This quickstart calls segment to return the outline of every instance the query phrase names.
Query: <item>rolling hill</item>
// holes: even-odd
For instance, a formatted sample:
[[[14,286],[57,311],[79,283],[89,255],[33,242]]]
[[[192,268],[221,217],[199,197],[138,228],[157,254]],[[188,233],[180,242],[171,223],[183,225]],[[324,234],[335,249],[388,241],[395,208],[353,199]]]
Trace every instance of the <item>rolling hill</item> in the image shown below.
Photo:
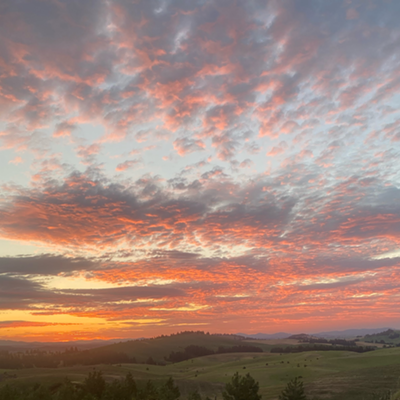
[[[381,393],[388,388],[394,392],[399,390],[400,365],[398,361],[400,356],[400,348],[389,348],[361,354],[343,351],[333,352],[320,352],[316,351],[294,354],[252,353],[211,355],[164,366],[151,366],[140,364],[99,365],[95,368],[103,371],[107,381],[124,376],[130,371],[139,385],[143,385],[150,379],[160,384],[171,376],[181,389],[181,399],[186,399],[188,394],[197,388],[203,396],[207,395],[218,400],[222,400],[221,391],[236,371],[242,374],[250,373],[260,384],[260,391],[264,400],[275,400],[290,379],[300,376],[304,382],[307,395],[311,399],[342,400],[361,400],[370,399],[372,393]],[[0,369],[0,385],[13,384],[18,386],[31,385],[37,382],[52,385],[63,381],[67,375],[73,382],[82,382],[89,372],[94,370],[91,365],[65,368],[32,368],[9,372]]]
[[[163,336],[155,338],[121,342],[104,346],[91,350],[97,353],[101,352],[110,353],[122,353],[126,354],[130,357],[134,357],[139,364],[145,362],[150,358],[159,363],[164,363],[166,358],[173,352],[183,351],[188,346],[194,345],[203,347],[215,351],[220,347],[231,347],[246,344],[246,342],[242,337],[235,335],[222,335],[208,334],[201,332],[184,332],[169,336]],[[266,351],[268,351],[273,346],[262,343],[259,344],[251,343],[251,345],[256,345]]]
[[[400,344],[400,331],[398,330],[389,329],[382,332],[377,333],[373,334],[368,334],[359,340],[362,341],[369,343],[375,343],[388,344],[395,345]]]

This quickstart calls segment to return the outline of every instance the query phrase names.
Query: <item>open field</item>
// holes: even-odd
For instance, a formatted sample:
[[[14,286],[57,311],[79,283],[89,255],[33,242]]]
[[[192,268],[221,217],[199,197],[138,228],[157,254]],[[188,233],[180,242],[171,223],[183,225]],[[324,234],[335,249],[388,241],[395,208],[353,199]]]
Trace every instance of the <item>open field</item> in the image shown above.
[[[138,383],[151,379],[162,383],[171,375],[181,388],[183,400],[192,389],[197,388],[204,394],[221,397],[220,393],[224,385],[236,371],[243,374],[250,373],[259,383],[264,400],[274,400],[289,380],[297,376],[302,376],[309,398],[339,400],[355,400],[368,399],[372,392],[385,389],[400,390],[400,348],[390,348],[361,354],[341,351],[309,352],[283,355],[268,353],[241,353],[207,356],[165,366],[152,366],[137,364],[125,364],[116,366],[98,365],[97,368],[103,371],[107,379],[117,378],[131,371]],[[66,375],[73,381],[81,381],[93,367],[72,367],[70,368],[10,370],[0,370],[1,386],[6,382],[18,385],[28,385],[38,381],[50,385],[62,381]],[[7,378],[5,373],[16,374],[17,378]]]

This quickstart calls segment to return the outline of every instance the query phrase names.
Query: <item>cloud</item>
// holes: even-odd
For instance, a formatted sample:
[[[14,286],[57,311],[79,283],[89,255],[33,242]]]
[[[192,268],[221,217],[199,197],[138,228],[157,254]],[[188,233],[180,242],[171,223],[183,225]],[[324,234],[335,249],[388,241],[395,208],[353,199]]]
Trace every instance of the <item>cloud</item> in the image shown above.
[[[146,301],[151,304],[156,300],[181,298],[187,296],[185,290],[169,285],[126,286],[102,289],[64,289],[53,288],[34,280],[34,275],[27,275],[19,277],[1,274],[0,279],[1,294],[0,299],[0,309],[5,310],[30,310],[36,315],[48,315],[68,312],[67,313],[84,316],[91,309],[94,316],[99,307],[113,315],[119,310],[141,308],[146,305]]]
[[[67,258],[62,256],[49,254],[41,254],[43,255],[30,256],[8,257],[0,257],[0,274],[8,273],[9,274],[32,275],[56,275],[61,272],[65,272],[69,273],[76,271],[89,270],[95,268],[98,263],[84,258]]]
[[[0,321],[0,329],[21,328],[33,327],[34,328],[39,327],[58,326],[79,325],[76,323],[52,323],[46,322],[24,321]]]
[[[265,196],[247,205],[239,204],[246,190],[245,186],[239,189],[236,200],[225,201],[229,195],[228,188],[221,187],[219,195],[209,198],[207,181],[214,176],[221,176],[217,169],[204,174],[204,189],[195,190],[189,195],[175,195],[166,188],[151,182],[139,181],[133,187],[125,187],[107,182],[101,178],[75,173],[51,187],[46,186],[39,190],[27,191],[16,196],[1,208],[0,213],[2,220],[1,232],[6,237],[78,246],[83,244],[105,246],[113,246],[122,241],[132,241],[145,243],[176,244],[192,240],[186,235],[191,229],[207,245],[215,240],[220,228],[225,231],[221,241],[234,240],[251,240],[251,231],[256,228],[269,242],[282,232],[283,224],[296,200],[289,198],[279,202],[273,195]]]
[[[16,157],[8,163],[16,165],[23,163],[23,159],[19,156],[16,156]]]
[[[397,6],[393,4],[382,7],[374,13],[358,2],[346,11],[346,19],[363,19],[363,27],[352,27],[353,33],[349,35],[349,22],[343,18],[343,9],[337,5],[309,3],[303,8],[308,11],[300,13],[294,1],[281,6],[273,2],[257,3],[251,6],[244,1],[237,2],[234,7],[215,2],[193,4],[189,13],[182,4],[169,3],[157,14],[151,5],[141,1],[134,5],[121,0],[109,2],[101,1],[66,5],[35,0],[17,9],[11,1],[7,1],[3,14],[1,59],[7,68],[1,84],[7,119],[20,127],[39,128],[47,126],[53,119],[59,119],[53,134],[57,136],[70,135],[80,121],[101,123],[106,130],[103,140],[120,141],[130,136],[152,131],[145,125],[150,121],[156,122],[158,127],[167,131],[179,152],[199,150],[205,147],[200,138],[182,138],[182,132],[197,131],[201,123],[213,140],[221,159],[230,159],[244,141],[238,135],[228,148],[223,136],[250,115],[256,115],[259,123],[253,119],[251,129],[265,136],[275,137],[296,131],[308,121],[325,119],[327,114],[337,121],[337,106],[328,98],[340,100],[348,115],[355,112],[355,106],[360,104],[371,110],[375,104],[367,102],[366,96],[381,93],[384,87],[395,82],[397,69],[388,64],[394,44],[390,34],[380,31],[380,21],[384,21],[389,30],[395,29],[393,18]],[[316,107],[308,106],[299,118],[297,103],[312,104],[310,89],[320,99]],[[376,57],[364,35],[373,36],[374,48],[382,48],[380,57]],[[322,27],[323,13],[332,15],[332,20]],[[378,74],[386,64],[390,66],[384,75]],[[137,15],[141,16],[143,24],[137,24]],[[13,29],[17,24],[21,30]]]
[[[351,20],[357,19],[359,16],[359,15],[356,9],[352,8],[351,8],[346,11],[346,19]]]
[[[140,164],[140,160],[134,159],[136,160],[128,160],[124,162],[117,165],[116,170],[116,171],[121,172],[126,171],[126,170],[135,168]]]
[[[184,155],[192,153],[192,152],[201,151],[205,149],[205,145],[203,141],[186,138],[181,138],[183,139],[178,139],[174,141],[174,148],[180,156],[184,156]]]
[[[276,156],[281,154],[284,153],[288,146],[286,142],[285,141],[281,141],[278,146],[274,146],[267,154],[267,156]]]
[[[53,134],[55,137],[66,136],[70,136],[72,132],[73,131],[77,128],[76,124],[74,124],[68,121],[64,121],[56,125],[56,128]]]
[[[239,166],[241,167],[239,168],[250,168],[254,165],[253,161],[252,161],[249,159],[245,159],[245,160],[241,162]]]
[[[299,126],[295,121],[286,121],[281,128],[281,132],[288,134],[293,132],[300,127]]]
[[[89,165],[94,163],[96,159],[96,156],[100,153],[101,149],[101,145],[97,143],[94,143],[88,146],[82,146],[82,145],[77,147],[77,155],[82,159],[82,163],[86,165]]]

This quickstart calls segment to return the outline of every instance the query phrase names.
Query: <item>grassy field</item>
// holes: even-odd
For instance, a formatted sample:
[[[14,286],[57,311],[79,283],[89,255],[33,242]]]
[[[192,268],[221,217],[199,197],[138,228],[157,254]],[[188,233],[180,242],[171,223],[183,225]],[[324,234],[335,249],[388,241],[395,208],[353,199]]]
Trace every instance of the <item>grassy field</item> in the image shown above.
[[[361,354],[351,352],[331,351],[321,352],[310,352],[282,355],[270,353],[239,353],[208,356],[166,366],[152,366],[136,364],[129,364],[114,366],[100,365],[95,368],[102,370],[107,379],[119,378],[130,370],[138,382],[144,382],[150,379],[161,383],[171,375],[180,387],[183,398],[196,387],[204,394],[221,399],[221,391],[226,383],[236,371],[243,374],[250,373],[260,384],[261,392],[265,400],[277,399],[278,395],[289,380],[297,376],[302,376],[309,399],[354,400],[368,399],[372,392],[387,389],[400,390],[400,348],[389,348]],[[29,369],[13,371],[0,370],[0,386],[7,382],[18,385],[28,385],[38,381],[50,385],[61,381],[67,376],[74,381],[81,381],[93,367],[74,367],[72,368],[44,369]],[[8,374],[16,374],[17,378],[7,378]]]

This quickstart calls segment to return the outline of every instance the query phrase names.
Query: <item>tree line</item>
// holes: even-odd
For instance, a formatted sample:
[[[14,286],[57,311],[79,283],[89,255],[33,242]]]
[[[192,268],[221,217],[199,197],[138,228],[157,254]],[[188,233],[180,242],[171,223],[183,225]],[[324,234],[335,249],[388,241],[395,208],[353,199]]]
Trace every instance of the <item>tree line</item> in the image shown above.
[[[4,351],[0,352],[0,368],[4,369],[41,368],[55,368],[63,366],[87,365],[106,364],[133,363],[137,362],[135,357],[129,357],[126,353],[113,351],[108,351],[104,350],[100,351],[87,350],[81,351],[68,349],[63,352],[52,352],[36,350],[21,352],[14,352]]]
[[[122,379],[117,379],[107,382],[101,371],[95,370],[88,374],[82,383],[75,383],[67,379],[61,384],[56,384],[49,387],[38,384],[28,388],[15,387],[7,385],[0,389],[0,400],[176,400],[181,399],[180,389],[171,377],[162,384],[155,384],[151,379],[138,385],[130,372]],[[221,393],[223,400],[261,400],[262,397],[259,392],[259,383],[254,380],[249,373],[242,377],[237,371]],[[302,382],[296,378],[290,381],[279,397],[280,400],[307,400]],[[189,400],[203,400],[200,392],[196,388],[185,398]],[[204,400],[211,400],[207,396]]]
[[[168,357],[165,357],[165,360],[174,363],[188,360],[193,358],[205,356],[210,355],[231,353],[246,352],[264,352],[260,347],[249,345],[239,345],[228,347],[220,346],[216,351],[207,348],[203,346],[193,345],[189,345],[182,351],[172,351]]]
[[[315,338],[311,337],[309,338],[302,339],[299,341],[303,343],[320,344],[328,344],[344,346],[357,346],[357,341],[355,340],[335,339],[327,340],[329,339],[321,338]]]
[[[375,350],[375,347],[371,346],[341,346],[333,345],[331,346],[323,344],[312,344],[314,345],[302,346],[303,345],[297,346],[277,347],[270,349],[271,353],[297,353],[309,351],[350,351],[354,352],[361,353],[367,352]]]
[[[89,373],[82,383],[75,383],[67,379],[61,384],[56,384],[51,386],[47,386],[36,384],[33,387],[25,388],[7,385],[0,389],[0,400],[175,400],[180,397],[180,393],[179,389],[170,377],[164,384],[157,386],[150,380],[140,387],[133,378],[132,374],[128,373],[124,379],[115,379],[110,382],[106,381],[101,371],[95,370]]]
[[[386,336],[390,339],[396,339],[400,337],[400,332],[398,331],[394,331],[393,329],[389,329],[387,330],[379,333],[373,334],[369,334],[365,335],[365,340],[367,341],[374,338],[379,337]]]
[[[146,382],[136,382],[130,372],[123,378],[107,382],[101,371],[92,370],[81,384],[67,379],[62,383],[46,386],[38,384],[25,388],[7,385],[0,389],[0,400],[183,400],[180,390],[171,377],[161,384],[157,384],[150,380]],[[223,400],[263,400],[259,390],[259,385],[249,373],[243,376],[236,372],[220,394]],[[309,400],[306,394],[303,382],[297,377],[290,380],[279,396],[279,400]],[[369,400],[394,400],[389,390],[383,393],[373,393]],[[195,389],[184,398],[187,400],[203,400],[203,398],[197,389]],[[208,396],[204,400],[211,400]],[[318,400],[314,396],[312,400]]]

